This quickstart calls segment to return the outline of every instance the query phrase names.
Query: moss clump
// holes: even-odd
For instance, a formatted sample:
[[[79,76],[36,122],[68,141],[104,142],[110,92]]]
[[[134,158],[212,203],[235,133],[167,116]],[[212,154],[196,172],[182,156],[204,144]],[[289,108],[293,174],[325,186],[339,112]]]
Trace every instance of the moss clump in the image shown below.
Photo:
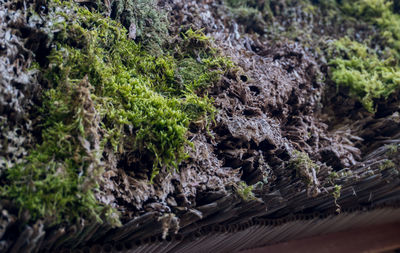
[[[177,41],[176,46],[173,50],[175,54],[177,69],[178,84],[185,86],[184,89],[174,89],[180,92],[188,91],[191,93],[203,93],[209,87],[211,83],[218,81],[221,75],[226,74],[226,72],[234,67],[233,62],[229,59],[220,55],[215,47],[213,47],[209,37],[205,36],[202,30],[194,31],[190,29],[185,32],[181,33],[181,38]]]
[[[90,84],[85,79],[77,83],[69,82],[64,84],[57,90],[53,89],[46,92],[45,104],[41,110],[44,115],[42,138],[42,143],[29,152],[29,156],[26,158],[27,162],[8,169],[7,174],[8,184],[2,187],[1,196],[13,200],[21,210],[28,210],[31,219],[45,218],[55,223],[65,220],[72,220],[80,218],[99,221],[103,219],[114,225],[119,225],[117,214],[110,208],[98,204],[93,190],[97,188],[97,183],[104,164],[100,161],[101,149],[99,145],[100,137],[97,132],[98,114],[93,106],[93,102],[90,96]]]
[[[145,49],[159,55],[162,54],[162,50],[164,45],[168,39],[168,29],[167,14],[158,7],[158,0],[120,0],[118,1],[110,1],[112,2],[111,6],[106,6],[112,19],[117,20],[129,31],[130,37],[139,43],[141,43]]]
[[[379,169],[381,170],[384,170],[394,168],[396,168],[396,164],[391,160],[388,159],[384,161],[379,165]]]
[[[94,1],[80,1],[83,5],[93,6],[104,15],[122,24],[128,31],[128,37],[138,43],[149,52],[156,55],[162,55],[165,47],[169,44],[169,40],[170,39],[168,28],[169,25],[167,12],[162,8],[159,0],[129,0],[107,1],[96,0]]]
[[[25,163],[8,169],[5,185],[1,187],[1,197],[12,200],[19,206],[21,211],[28,210],[33,221],[39,218],[51,219],[56,223],[64,221],[73,221],[81,218],[99,221],[105,220],[114,225],[119,225],[117,212],[99,203],[95,197],[101,173],[106,165],[103,156],[105,152],[114,152],[116,156],[131,155],[133,161],[129,169],[140,170],[149,169],[151,181],[158,173],[160,169],[175,169],[181,161],[187,157],[183,147],[188,143],[186,133],[191,122],[205,121],[215,110],[210,99],[204,93],[205,88],[218,80],[218,75],[224,72],[231,64],[229,60],[219,56],[215,50],[205,49],[206,37],[200,32],[187,31],[180,47],[188,52],[208,52],[197,56],[198,60],[194,62],[190,53],[175,58],[167,54],[155,56],[127,37],[127,30],[118,23],[72,3],[53,0],[48,3],[49,30],[54,31],[53,48],[48,58],[49,64],[41,69],[43,76],[47,83],[42,97],[43,103],[40,109],[41,116],[41,139],[36,148],[30,151]],[[138,161],[144,161],[149,168],[138,168]],[[195,76],[189,74],[195,67],[197,71]],[[196,48],[188,47],[196,44]]]
[[[290,160],[289,163],[289,167],[295,169],[299,176],[300,176],[306,179],[307,184],[311,184],[313,180],[313,177],[317,176],[312,174],[317,174],[319,170],[319,166],[312,161],[309,157],[307,153],[298,151],[294,151],[293,156]]]
[[[264,34],[268,30],[268,26],[267,22],[273,20],[273,15],[269,7],[270,5],[269,1],[242,0],[227,0],[225,3],[229,8],[233,16],[238,23],[244,25],[245,32],[255,32],[260,34]]]
[[[319,186],[319,182],[317,176],[318,171],[319,173],[319,166],[311,160],[307,153],[295,150],[292,157],[288,163],[288,168],[296,171],[296,175],[302,179],[308,187],[308,194],[314,197],[320,193]]]
[[[254,194],[253,192],[254,186],[252,185],[248,185],[244,182],[242,181],[237,184],[234,185],[234,187],[237,193],[243,200],[248,201],[255,200],[257,199]]]
[[[336,212],[339,213],[340,213],[341,209],[341,206],[337,203],[339,202],[337,202],[341,195],[341,191],[342,187],[341,185],[334,185],[334,188],[332,193],[334,200],[334,201],[336,208]]]
[[[256,3],[259,1],[253,0],[227,0],[225,1],[227,5],[234,8],[245,7],[253,7],[251,8],[257,7],[258,4]]]
[[[375,52],[366,46],[357,42],[351,40],[347,38],[343,38],[333,43],[334,48],[333,58],[330,62],[332,72],[331,77],[334,82],[338,85],[347,87],[352,95],[359,99],[359,100],[369,112],[374,112],[374,99],[386,98],[400,87],[400,68],[394,64],[391,58],[382,61]]]
[[[346,14],[350,15],[354,17],[362,19],[378,27],[380,31],[381,35],[386,41],[386,46],[389,46],[391,50],[395,53],[397,60],[400,60],[400,15],[393,12],[393,1],[389,0],[359,0],[355,1],[348,1],[344,2],[342,8]]]
[[[335,185],[334,187],[333,196],[335,200],[335,201],[340,198],[341,192],[341,185]]]
[[[387,148],[386,155],[391,159],[395,158],[397,157],[400,145],[400,144],[391,144],[384,146]]]

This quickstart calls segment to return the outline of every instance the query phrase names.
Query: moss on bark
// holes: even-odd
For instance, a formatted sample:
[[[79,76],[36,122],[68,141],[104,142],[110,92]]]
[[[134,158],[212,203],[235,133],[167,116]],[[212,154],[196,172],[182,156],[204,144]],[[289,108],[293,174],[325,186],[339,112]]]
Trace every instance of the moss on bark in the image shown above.
[[[41,125],[41,137],[35,148],[29,151],[25,162],[7,169],[5,185],[1,186],[1,196],[14,202],[23,211],[28,210],[31,220],[45,218],[55,223],[83,218],[100,222],[104,221],[119,226],[118,213],[113,209],[100,203],[95,197],[105,164],[104,156],[106,152],[113,152],[116,156],[129,153],[139,161],[144,161],[150,172],[149,177],[151,182],[160,170],[174,170],[182,160],[188,158],[183,148],[189,143],[186,133],[191,122],[198,121],[209,122],[215,110],[205,92],[207,87],[218,81],[220,75],[233,65],[212,48],[208,38],[203,33],[190,30],[183,34],[174,48],[156,56],[150,51],[128,38],[128,31],[119,23],[71,2],[64,2],[55,0],[48,3],[48,29],[53,32],[52,48],[47,64],[40,69],[43,74],[43,82],[47,84],[42,95],[42,104],[39,108]]]

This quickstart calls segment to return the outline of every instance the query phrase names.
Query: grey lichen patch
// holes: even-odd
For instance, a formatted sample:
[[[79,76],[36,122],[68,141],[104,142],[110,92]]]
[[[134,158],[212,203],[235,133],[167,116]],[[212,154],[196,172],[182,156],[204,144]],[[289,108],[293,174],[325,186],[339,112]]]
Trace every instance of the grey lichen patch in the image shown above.
[[[34,55],[29,47],[36,46],[46,37],[36,29],[30,28],[30,24],[24,19],[24,13],[12,9],[12,3],[6,3],[0,2],[0,178],[5,169],[19,164],[24,161],[24,157],[27,153],[27,146],[31,145],[33,140],[31,133],[32,129],[32,118],[30,114],[34,100],[37,96],[40,86],[37,80],[37,75],[38,71],[34,67]],[[31,39],[26,40],[20,32],[24,29],[29,33]]]

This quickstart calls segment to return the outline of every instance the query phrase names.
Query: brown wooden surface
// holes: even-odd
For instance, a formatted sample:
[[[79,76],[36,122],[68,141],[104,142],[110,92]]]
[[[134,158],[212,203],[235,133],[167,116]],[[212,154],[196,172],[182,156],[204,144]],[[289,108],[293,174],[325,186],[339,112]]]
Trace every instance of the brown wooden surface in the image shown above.
[[[387,224],[355,229],[308,238],[297,240],[287,242],[255,249],[243,251],[240,253],[280,253],[284,252],[297,253],[307,253],[311,252],[326,253],[340,252],[341,253],[349,252],[353,253],[362,252],[384,252],[397,249],[400,249],[400,223],[390,223],[392,224]]]

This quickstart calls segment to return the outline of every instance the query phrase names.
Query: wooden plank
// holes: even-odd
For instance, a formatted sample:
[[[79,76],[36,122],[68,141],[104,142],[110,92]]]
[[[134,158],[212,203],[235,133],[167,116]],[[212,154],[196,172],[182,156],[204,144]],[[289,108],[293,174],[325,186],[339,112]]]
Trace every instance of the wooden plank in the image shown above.
[[[249,250],[242,251],[241,253],[280,253],[284,252],[299,253],[308,253],[312,252],[325,253],[341,252],[342,253],[350,252],[354,253],[363,252],[369,252],[373,253],[378,252],[383,252],[398,249],[400,249],[400,222],[361,228],[353,229],[345,231],[333,233],[297,240],[287,242]]]

